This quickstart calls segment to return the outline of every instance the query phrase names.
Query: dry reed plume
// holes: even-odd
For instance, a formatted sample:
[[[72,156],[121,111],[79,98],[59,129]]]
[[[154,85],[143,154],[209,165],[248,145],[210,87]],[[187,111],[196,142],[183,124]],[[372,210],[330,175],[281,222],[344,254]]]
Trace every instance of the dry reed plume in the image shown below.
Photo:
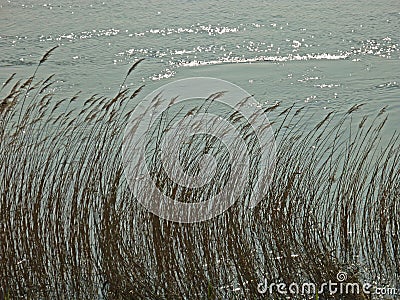
[[[272,120],[278,143],[276,169],[269,192],[254,210],[245,209],[240,200],[223,214],[207,222],[183,225],[162,220],[148,212],[133,198],[123,173],[121,150],[123,134],[141,87],[134,92],[122,88],[113,99],[96,96],[89,98],[82,105],[78,96],[60,100],[48,91],[53,83],[53,77],[38,81],[35,75],[25,81],[16,80],[14,75],[2,86],[0,104],[0,296],[6,299],[95,299],[266,299],[257,290],[257,285],[266,278],[270,282],[314,282],[318,284],[335,279],[339,270],[348,273],[347,282],[375,282],[379,285],[397,286],[400,281],[400,261],[399,146],[397,133],[384,147],[381,142],[381,132],[387,117],[384,111],[354,123],[353,116],[359,113],[360,105],[352,106],[346,114],[330,113],[309,129],[308,124],[314,124],[302,108],[290,107],[282,110],[278,105],[264,109]],[[365,295],[332,295],[326,292],[317,299],[370,299]],[[52,48],[40,61],[38,67],[49,58]],[[274,299],[286,298],[275,291],[270,297]],[[297,295],[290,298],[302,300],[305,296]],[[160,185],[167,183],[160,176]],[[138,64],[129,69],[128,76]]]

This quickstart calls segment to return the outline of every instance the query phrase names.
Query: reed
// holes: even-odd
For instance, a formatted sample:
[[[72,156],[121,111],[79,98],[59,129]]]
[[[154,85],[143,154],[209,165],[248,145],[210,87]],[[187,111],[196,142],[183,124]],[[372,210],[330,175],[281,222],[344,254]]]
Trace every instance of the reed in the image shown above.
[[[278,142],[276,168],[268,193],[255,209],[246,209],[244,201],[238,201],[224,214],[205,222],[193,224],[179,224],[163,220],[150,213],[135,200],[124,176],[121,155],[124,129],[135,106],[141,87],[132,92],[123,88],[111,99],[95,95],[83,102],[78,95],[69,99],[60,99],[48,92],[53,82],[53,76],[38,81],[36,71],[32,77],[24,81],[12,77],[2,86],[0,104],[0,298],[153,299],[260,299],[267,297],[257,292],[257,285],[265,279],[271,282],[312,282],[319,284],[335,279],[340,270],[348,274],[347,282],[375,282],[379,285],[398,286],[400,277],[399,162],[399,136],[395,133],[387,144],[382,144],[380,137],[388,115],[383,109],[374,116],[360,118],[361,105],[352,106],[346,114],[331,112],[316,123],[303,108],[274,106],[263,109],[272,120]],[[173,194],[176,187],[167,180],[157,162],[157,151],[153,151],[149,161],[160,188]],[[187,169],[193,172],[198,165],[189,158],[209,140],[181,148]],[[317,299],[370,299],[365,295],[331,295],[325,290]],[[201,194],[181,192],[180,201],[198,202]],[[217,171],[222,177],[229,171],[221,164]],[[276,291],[268,297],[276,299],[287,298]],[[49,59],[52,49],[40,61],[39,65]],[[152,144],[156,149],[160,143],[156,138]],[[125,78],[132,73],[135,63]]]

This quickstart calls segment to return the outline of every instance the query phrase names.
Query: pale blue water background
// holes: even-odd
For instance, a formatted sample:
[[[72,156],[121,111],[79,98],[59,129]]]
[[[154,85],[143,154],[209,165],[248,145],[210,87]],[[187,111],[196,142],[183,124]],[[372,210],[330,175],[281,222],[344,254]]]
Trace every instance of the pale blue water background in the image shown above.
[[[82,101],[75,102],[77,106],[88,96],[94,94],[112,96],[116,94],[127,70],[138,58],[147,58],[128,79],[127,85],[134,88],[144,83],[143,97],[160,86],[177,79],[195,76],[209,76],[228,80],[244,88],[262,103],[272,104],[279,100],[286,107],[295,102],[298,106],[304,105],[316,112],[316,117],[322,117],[331,110],[345,111],[354,104],[367,103],[362,109],[362,114],[374,114],[387,104],[390,117],[386,131],[388,136],[400,127],[400,2],[396,0],[370,1],[365,0],[353,1],[254,1],[173,0],[157,1],[84,1],[0,0],[0,83],[5,81],[12,73],[17,72],[17,78],[25,78],[32,74],[37,63],[46,51],[56,45],[61,45],[40,69],[38,77],[43,77],[55,73],[58,83],[53,91],[60,99],[82,90]]]
[[[335,109],[343,112],[355,103],[368,103],[363,109],[365,113],[373,113],[388,104],[391,117],[389,124],[392,131],[399,126],[398,116],[400,112],[400,54],[399,50],[400,30],[400,4],[399,0],[369,1],[333,1],[325,2],[296,0],[292,1],[224,1],[202,0],[132,1],[54,1],[0,0],[0,81],[3,82],[15,71],[21,79],[32,73],[36,64],[45,51],[56,45],[61,45],[40,70],[39,77],[55,73],[59,82],[55,91],[62,97],[71,95],[81,89],[83,100],[87,95],[97,94],[111,96],[116,94],[127,70],[134,61],[140,58],[147,58],[126,82],[128,86],[136,87],[143,83],[146,85],[143,96],[162,85],[176,79],[194,76],[209,76],[228,80],[244,88],[262,103],[274,103],[279,101],[288,106],[295,102],[321,111]]]

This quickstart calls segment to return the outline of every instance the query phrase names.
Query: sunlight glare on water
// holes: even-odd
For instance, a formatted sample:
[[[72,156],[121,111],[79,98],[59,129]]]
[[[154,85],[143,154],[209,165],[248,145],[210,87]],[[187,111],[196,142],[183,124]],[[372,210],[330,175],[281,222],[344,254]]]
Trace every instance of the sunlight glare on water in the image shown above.
[[[20,0],[9,0],[1,5],[0,31],[1,67],[0,80],[4,82],[13,71],[22,76],[30,74],[44,52],[55,45],[61,45],[46,64],[41,67],[40,74],[46,75],[56,73],[59,84],[55,88],[71,96],[80,90],[85,97],[96,93],[112,96],[117,92],[126,71],[133,62],[140,58],[147,58],[134,75],[129,78],[127,86],[135,87],[142,83],[146,84],[145,90],[150,91],[174,79],[196,76],[209,76],[229,80],[250,90],[262,104],[282,101],[288,105],[295,101],[325,109],[345,109],[357,102],[368,102],[370,112],[389,104],[389,111],[399,114],[399,52],[400,6],[397,1],[389,0],[382,2],[358,1],[325,3],[297,1],[275,1],[268,3],[253,0],[245,2],[195,1],[181,0],[177,1],[121,3],[114,1],[82,1],[71,4],[60,1],[44,2]]]

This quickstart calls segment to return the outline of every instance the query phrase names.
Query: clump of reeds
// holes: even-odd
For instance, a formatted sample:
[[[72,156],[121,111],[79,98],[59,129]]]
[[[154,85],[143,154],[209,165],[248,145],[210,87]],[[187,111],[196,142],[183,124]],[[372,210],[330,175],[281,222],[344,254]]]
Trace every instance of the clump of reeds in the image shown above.
[[[248,209],[238,200],[224,214],[203,223],[181,224],[163,220],[144,209],[134,198],[125,179],[121,154],[124,130],[135,107],[140,88],[132,92],[121,88],[113,99],[93,96],[82,103],[77,95],[69,99],[59,99],[48,91],[53,83],[53,77],[38,81],[35,75],[25,81],[15,80],[14,75],[3,85],[0,108],[0,294],[13,298],[199,299],[254,299],[267,297],[257,292],[257,285],[265,279],[269,282],[314,282],[318,284],[336,279],[338,271],[347,271],[349,282],[375,282],[379,285],[398,285],[400,272],[399,241],[399,152],[398,135],[394,135],[386,145],[380,144],[381,133],[387,117],[383,110],[372,116],[361,118],[355,125],[353,118],[361,106],[352,106],[345,115],[332,112],[317,122],[311,130],[305,126],[313,123],[302,108],[290,107],[282,110],[277,106],[264,109],[272,120],[278,144],[275,172],[268,192],[255,209]],[[197,165],[190,162],[190,154],[209,140],[186,147],[177,146],[184,154],[187,169],[193,171]],[[174,190],[157,164],[151,164],[161,187],[168,191]],[[318,299],[367,299],[366,295],[331,295],[325,290]],[[186,194],[182,192],[179,199],[193,203],[200,194]],[[268,296],[275,299],[288,297],[275,292]],[[48,59],[52,49],[41,59],[38,67]],[[227,171],[222,164],[218,171],[222,178]],[[289,295],[293,299],[302,298],[306,295]],[[137,66],[135,63],[126,76]]]

